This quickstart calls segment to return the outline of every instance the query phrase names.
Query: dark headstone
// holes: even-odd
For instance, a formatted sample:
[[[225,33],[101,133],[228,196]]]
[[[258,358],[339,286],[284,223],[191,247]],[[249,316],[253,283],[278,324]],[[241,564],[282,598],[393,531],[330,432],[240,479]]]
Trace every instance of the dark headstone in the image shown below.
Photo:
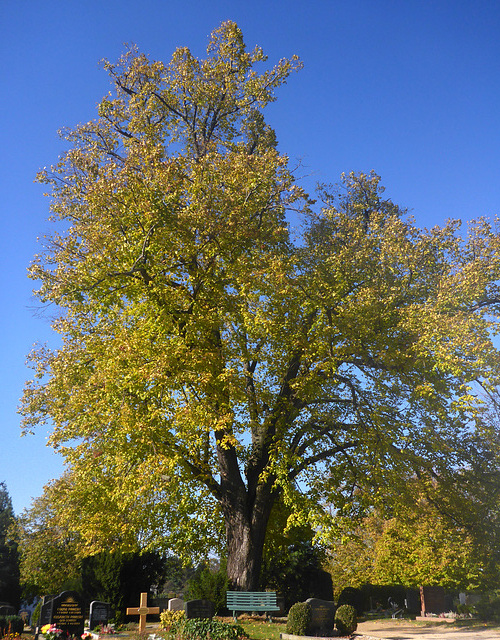
[[[54,596],[44,596],[43,598],[38,625],[40,629],[45,625],[51,623],[52,619],[52,604]]]
[[[75,636],[79,638],[83,633],[84,627],[84,606],[79,594],[73,591],[65,591],[52,600],[52,618],[51,622],[71,636]]]
[[[92,601],[90,605],[89,624],[90,629],[93,629],[98,626],[107,625],[112,617],[112,611],[111,606],[109,603],[98,601]]]
[[[445,612],[445,595],[444,588],[439,586],[428,586],[426,587],[420,587],[421,609],[421,615],[424,616],[429,613],[438,614]]]
[[[5,603],[1,602],[3,603],[0,603],[0,615],[5,616],[15,615],[16,611],[15,607],[9,604]]]
[[[192,600],[185,602],[184,608],[186,617],[188,619],[196,618],[203,619],[208,619],[213,617],[214,613],[214,604],[209,600],[203,599],[201,600]]]
[[[312,635],[327,636],[331,636],[334,628],[334,618],[336,609],[335,602],[323,600],[316,598],[310,598],[306,600],[312,610],[310,630]]]
[[[416,614],[420,615],[421,610],[420,593],[417,589],[407,589],[405,596],[405,607],[408,613],[412,614]]]

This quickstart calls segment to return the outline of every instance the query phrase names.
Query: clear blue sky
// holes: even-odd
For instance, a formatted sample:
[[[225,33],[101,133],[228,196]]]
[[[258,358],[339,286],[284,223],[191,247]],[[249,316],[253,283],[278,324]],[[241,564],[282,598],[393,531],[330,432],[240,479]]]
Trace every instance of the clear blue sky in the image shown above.
[[[153,58],[167,61],[175,47],[187,45],[198,56],[204,55],[209,33],[227,18],[236,21],[243,30],[248,47],[261,44],[272,62],[295,53],[304,61],[304,71],[291,77],[267,115],[277,132],[281,148],[293,159],[301,159],[312,181],[335,182],[342,171],[375,171],[380,174],[389,194],[397,203],[409,207],[421,226],[431,226],[451,217],[466,219],[500,213],[500,2],[496,0],[312,0],[229,0],[141,0],[0,0],[0,110],[2,127],[0,165],[1,248],[0,253],[2,281],[0,419],[0,481],[5,480],[17,514],[42,492],[44,483],[62,472],[62,462],[46,447],[46,432],[20,439],[17,408],[25,379],[30,376],[24,360],[34,343],[52,340],[47,320],[36,316],[26,269],[37,250],[36,238],[47,231],[48,202],[32,179],[40,168],[54,163],[63,149],[56,130],[95,118],[97,101],[109,90],[108,78],[97,62],[103,57],[116,60],[130,41]]]

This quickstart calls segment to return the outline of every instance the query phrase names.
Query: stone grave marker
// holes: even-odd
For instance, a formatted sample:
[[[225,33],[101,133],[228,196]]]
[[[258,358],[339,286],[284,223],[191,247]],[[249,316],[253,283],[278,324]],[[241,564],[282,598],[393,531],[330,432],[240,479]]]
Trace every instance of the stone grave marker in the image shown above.
[[[420,587],[421,611],[421,615],[425,617],[428,613],[439,614],[445,612],[445,595],[444,588],[439,586],[426,586],[424,587]]]
[[[107,625],[112,617],[112,612],[111,605],[108,603],[100,601],[93,601],[90,603],[89,626],[91,630],[98,626]]]
[[[407,589],[405,595],[405,607],[409,613],[414,614],[420,615],[421,609],[420,594],[419,590],[415,589]]]
[[[57,596],[53,595],[47,595],[42,597],[42,604],[39,617],[38,628],[41,629],[45,625],[51,623],[52,617],[52,601]]]
[[[140,596],[140,603],[139,607],[135,608],[127,608],[126,615],[139,615],[140,619],[139,626],[139,632],[144,632],[146,627],[146,618],[148,614],[157,614],[160,612],[159,607],[147,607],[147,593],[143,592]]]
[[[317,635],[331,636],[334,628],[334,619],[336,608],[334,602],[322,600],[317,598],[310,598],[305,601],[310,605],[312,611],[311,622],[311,630],[312,634]]]
[[[16,611],[15,607],[5,602],[0,602],[0,615],[6,616],[13,615],[17,612]]]
[[[203,599],[198,600],[192,600],[185,602],[184,608],[185,614],[187,619],[199,618],[200,619],[208,619],[213,617],[214,613],[214,604],[209,600]]]
[[[54,624],[70,636],[75,636],[79,638],[83,633],[84,628],[85,612],[83,601],[77,592],[71,591],[63,591],[60,595],[55,597],[51,602],[52,608],[52,613],[50,622]]]
[[[171,611],[180,611],[184,610],[185,601],[183,599],[179,598],[171,598],[168,602],[168,610]]]

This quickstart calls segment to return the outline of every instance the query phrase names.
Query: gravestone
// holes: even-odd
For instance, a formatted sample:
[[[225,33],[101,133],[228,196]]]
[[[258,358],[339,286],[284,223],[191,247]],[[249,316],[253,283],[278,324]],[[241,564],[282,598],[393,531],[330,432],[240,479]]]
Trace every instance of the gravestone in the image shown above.
[[[428,613],[437,614],[445,613],[445,595],[444,588],[439,586],[428,586],[424,587],[420,587],[421,611],[421,615],[425,617]]]
[[[405,595],[405,607],[408,613],[413,614],[420,615],[421,609],[420,592],[416,589],[407,589]]]
[[[51,623],[52,617],[52,602],[56,595],[47,595],[42,597],[42,604],[38,624],[38,628],[41,629],[45,625]]]
[[[332,634],[334,627],[334,618],[336,609],[335,602],[323,600],[316,598],[309,598],[305,601],[311,608],[311,633],[315,635],[323,635],[328,636]]]
[[[51,601],[52,609],[52,613],[50,622],[54,624],[60,629],[65,632],[70,636],[75,636],[79,638],[83,633],[85,613],[83,602],[78,594],[73,591],[65,591]]]
[[[93,629],[98,626],[107,625],[112,617],[112,612],[111,605],[108,603],[100,601],[92,601],[90,605],[89,624],[90,629]]]
[[[210,600],[202,599],[200,600],[192,600],[185,602],[184,609],[186,618],[189,619],[197,618],[202,619],[208,619],[213,617],[214,613],[214,604]]]
[[[15,615],[16,611],[15,607],[7,603],[1,601],[0,606],[0,615],[5,616]]]
[[[184,610],[185,601],[183,599],[179,598],[171,598],[168,602],[168,610],[171,611],[180,611]]]

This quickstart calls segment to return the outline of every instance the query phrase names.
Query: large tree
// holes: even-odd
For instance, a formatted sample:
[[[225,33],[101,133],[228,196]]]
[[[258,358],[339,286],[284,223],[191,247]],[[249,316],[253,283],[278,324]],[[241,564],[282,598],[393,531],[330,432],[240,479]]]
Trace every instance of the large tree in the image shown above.
[[[140,540],[144,547],[162,544],[193,554],[204,539],[217,546],[223,522],[229,579],[237,589],[256,589],[269,514],[278,497],[294,511],[291,520],[322,527],[326,499],[345,515],[354,494],[357,505],[404,491],[407,474],[442,474],[468,457],[467,437],[475,403],[471,384],[495,385],[498,378],[498,355],[490,339],[497,326],[499,260],[497,235],[486,220],[478,221],[463,240],[457,223],[420,231],[404,211],[383,196],[377,175],[344,175],[341,186],[321,191],[323,206],[314,206],[296,184],[262,111],[298,63],[293,57],[259,73],[256,66],[266,60],[260,48],[247,52],[238,26],[228,21],[212,34],[206,59],[198,60],[186,48],[178,49],[167,66],[131,50],[116,64],[106,63],[114,90],[100,102],[97,119],[64,134],[71,147],[58,164],[39,176],[50,187],[53,217],[59,225],[30,269],[32,278],[41,282],[37,295],[42,302],[60,310],[53,322],[63,346],[33,354],[35,377],[26,387],[23,406],[27,431],[46,420],[54,423],[50,443],[65,455],[72,475],[72,490],[64,512],[74,525],[76,512],[90,550]],[[289,232],[286,214],[302,207],[304,230],[297,238]]]

